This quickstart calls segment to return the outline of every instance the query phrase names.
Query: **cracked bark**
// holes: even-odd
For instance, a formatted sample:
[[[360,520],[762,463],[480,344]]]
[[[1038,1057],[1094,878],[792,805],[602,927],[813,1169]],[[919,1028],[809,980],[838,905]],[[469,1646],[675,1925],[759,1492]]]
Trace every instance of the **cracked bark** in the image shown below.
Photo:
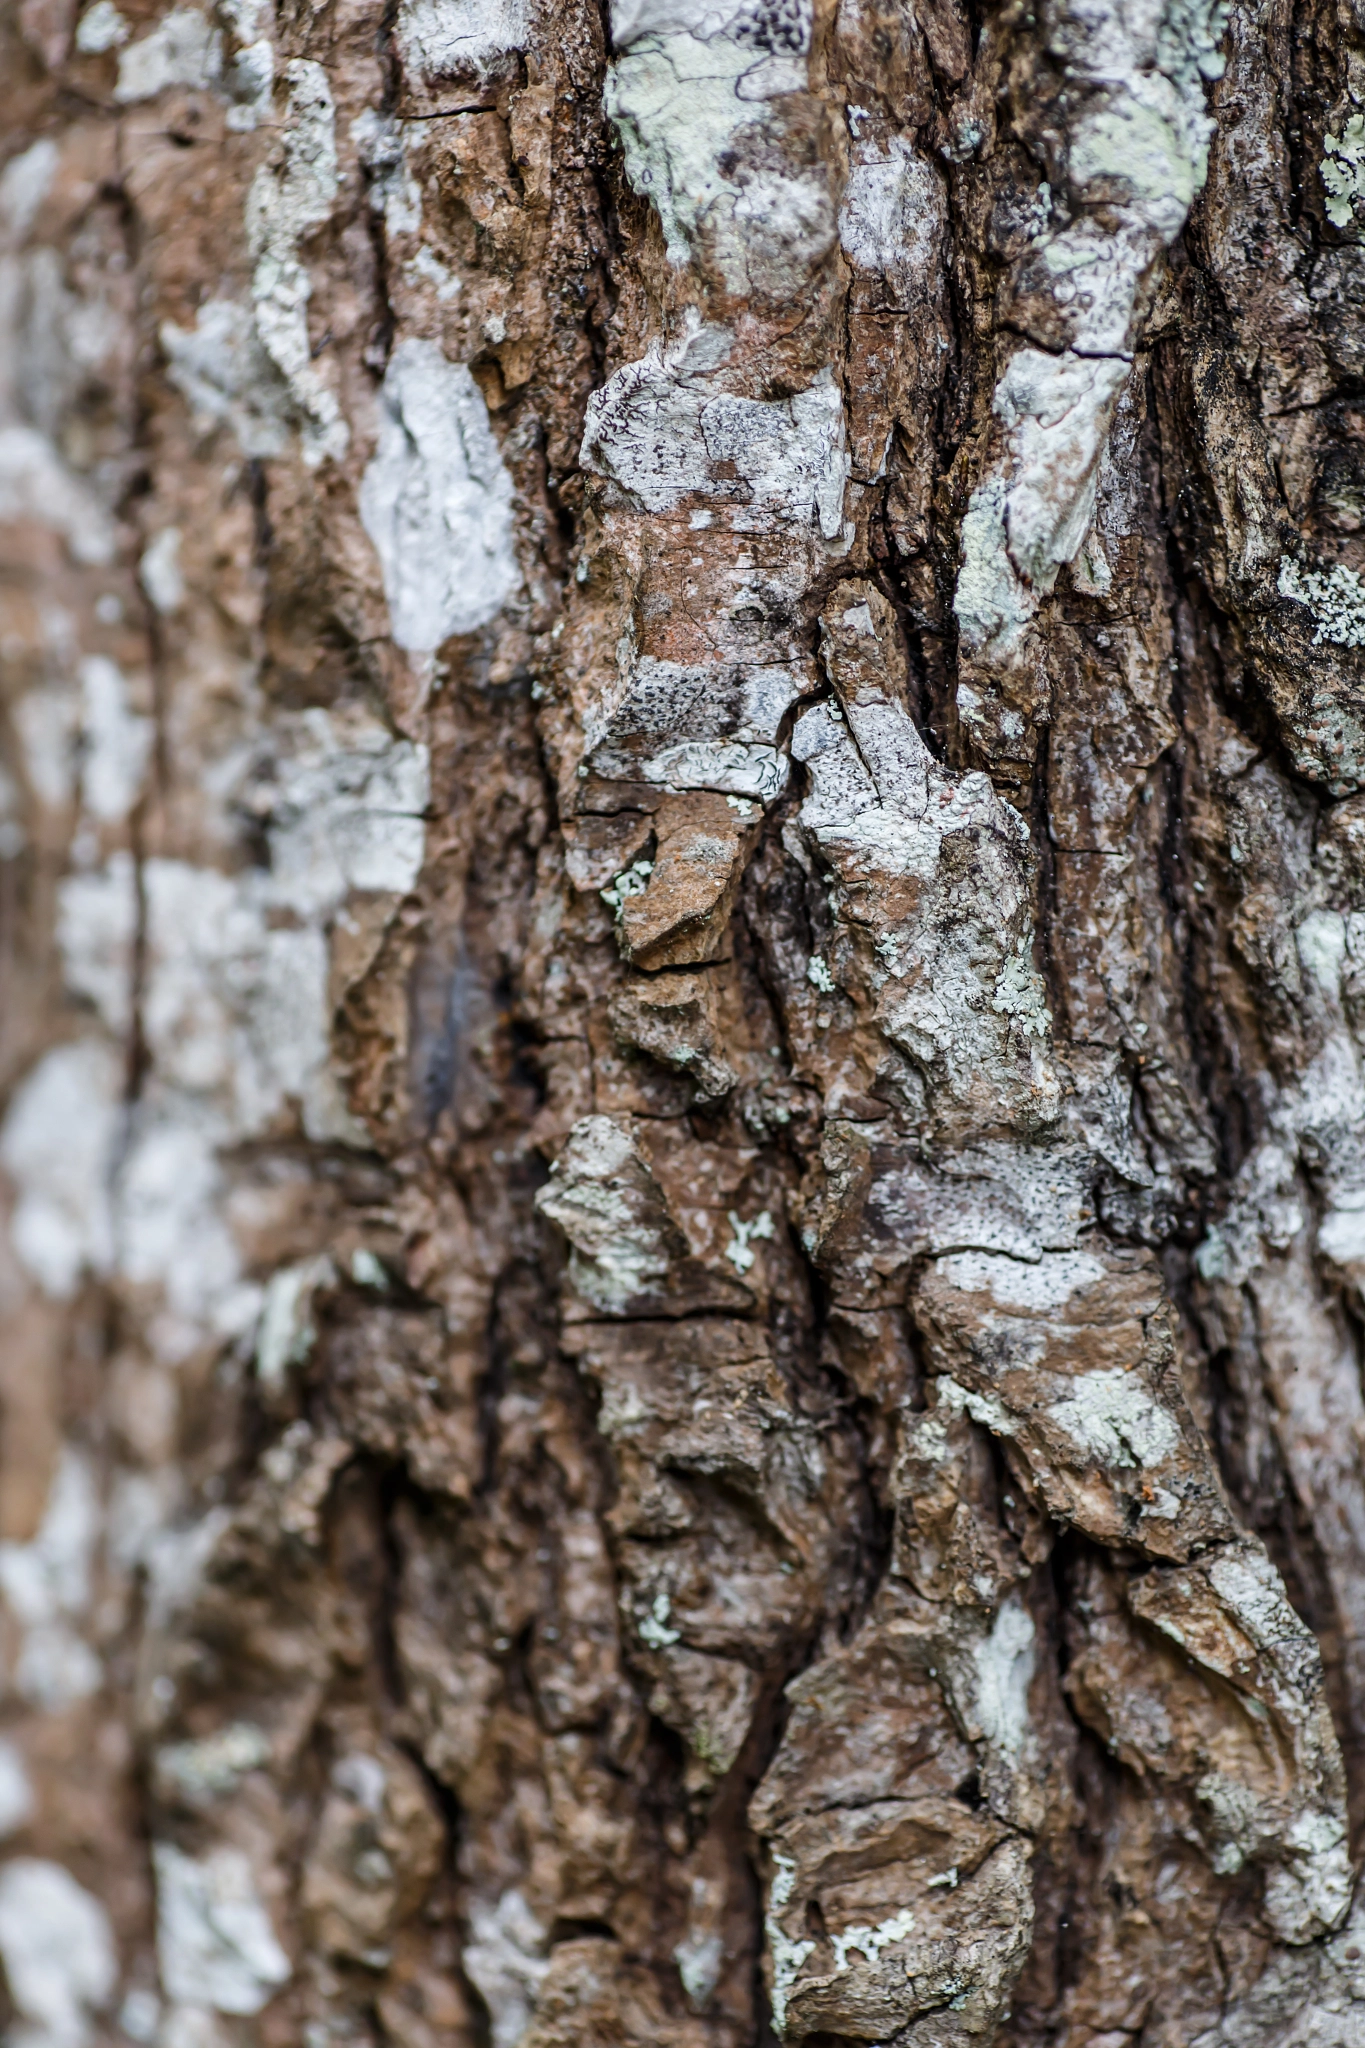
[[[327,2048],[754,2048],[771,2041],[1019,2048],[1352,2048],[1365,2038],[1365,1906],[1353,1906],[1365,1793],[1365,675],[1365,26],[1346,3],[1011,7],[687,0],[217,0],[25,0],[5,10],[0,208],[0,918],[0,1088],[0,1941],[8,2039],[27,2048]]]

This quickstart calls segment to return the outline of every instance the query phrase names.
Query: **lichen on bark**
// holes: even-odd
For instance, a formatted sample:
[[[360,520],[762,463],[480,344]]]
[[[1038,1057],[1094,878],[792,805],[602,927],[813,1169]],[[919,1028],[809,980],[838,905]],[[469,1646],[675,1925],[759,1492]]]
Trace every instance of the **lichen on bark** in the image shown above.
[[[1324,0],[966,7],[957,0],[398,0],[19,0],[0,16],[0,959],[0,2024],[22,2047],[753,2048],[776,2041],[930,2048],[1352,2048],[1365,2037],[1365,1905],[1355,1903],[1365,1791],[1365,463],[1361,21]]]

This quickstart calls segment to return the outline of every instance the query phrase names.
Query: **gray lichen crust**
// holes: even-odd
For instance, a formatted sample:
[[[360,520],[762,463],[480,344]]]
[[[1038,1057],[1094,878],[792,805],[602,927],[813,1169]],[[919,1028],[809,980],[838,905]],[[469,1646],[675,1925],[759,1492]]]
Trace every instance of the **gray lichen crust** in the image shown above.
[[[1360,2048],[1365,2041],[1365,1379],[1365,43],[1358,9],[1227,0],[612,0],[20,0],[0,14],[0,2004],[12,2048],[843,2048]]]

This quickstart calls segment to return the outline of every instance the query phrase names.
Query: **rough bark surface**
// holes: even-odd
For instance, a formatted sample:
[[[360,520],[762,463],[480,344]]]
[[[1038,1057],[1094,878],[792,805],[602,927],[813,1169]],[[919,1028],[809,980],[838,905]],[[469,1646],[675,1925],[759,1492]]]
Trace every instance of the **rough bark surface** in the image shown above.
[[[0,1957],[12,2047],[825,2048],[1362,2048],[1365,1905],[1353,1906],[1365,1767],[1365,15],[1340,0],[177,0],[9,0],[0,10],[0,918],[0,1686]]]

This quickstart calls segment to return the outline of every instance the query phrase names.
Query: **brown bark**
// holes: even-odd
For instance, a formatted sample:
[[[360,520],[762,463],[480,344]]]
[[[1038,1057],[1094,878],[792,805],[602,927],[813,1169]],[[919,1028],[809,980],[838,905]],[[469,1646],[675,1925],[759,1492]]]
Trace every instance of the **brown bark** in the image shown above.
[[[1352,1906],[1365,1792],[1365,1007],[1365,25],[1342,4],[1129,5],[633,0],[183,0],[15,0],[0,14],[6,131],[0,182],[0,878],[4,979],[0,1032],[0,1950],[15,2045],[752,2048],[775,2039],[924,2048],[1349,2048],[1365,2040],[1365,1906]]]

